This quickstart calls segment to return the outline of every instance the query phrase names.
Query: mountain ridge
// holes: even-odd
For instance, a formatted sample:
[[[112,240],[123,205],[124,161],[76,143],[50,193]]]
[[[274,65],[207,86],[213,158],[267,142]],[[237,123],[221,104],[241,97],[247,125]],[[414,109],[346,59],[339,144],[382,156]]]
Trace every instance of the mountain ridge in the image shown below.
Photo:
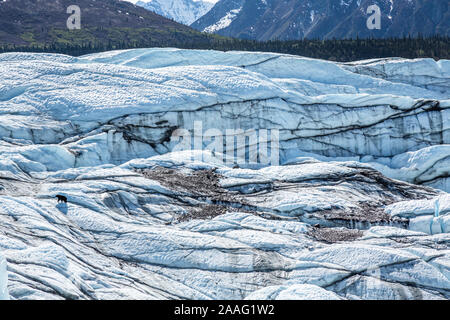
[[[175,44],[176,40],[186,41],[191,39],[201,41],[208,37],[186,26],[156,14],[126,1],[110,0],[56,0],[52,1],[42,0],[33,1],[29,0],[15,0],[13,1],[0,2],[0,44],[4,44],[20,46],[40,46],[54,43],[70,45],[79,45],[89,43],[131,43],[135,42],[152,44],[156,45]],[[69,30],[66,25],[70,15],[67,12],[67,8],[72,5],[78,5],[81,11],[81,28],[77,30]]]
[[[323,39],[372,38],[384,38],[422,35],[427,36],[435,35],[450,36],[450,13],[447,2],[439,0],[393,0],[315,0],[288,0],[284,1],[270,0],[257,0],[253,1],[235,0],[221,0],[204,16],[191,25],[195,29],[203,31],[213,30],[221,35],[262,41],[269,40]],[[381,9],[381,29],[368,30],[367,25],[367,19],[371,16],[367,12],[368,7],[375,4]],[[237,14],[220,29],[211,27],[220,24],[221,19],[226,19],[232,10],[238,10]]]

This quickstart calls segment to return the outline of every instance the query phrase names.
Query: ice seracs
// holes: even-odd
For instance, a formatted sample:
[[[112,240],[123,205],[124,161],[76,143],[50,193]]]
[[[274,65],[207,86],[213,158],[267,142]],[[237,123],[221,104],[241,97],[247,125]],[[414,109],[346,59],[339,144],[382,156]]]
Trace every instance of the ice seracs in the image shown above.
[[[15,299],[58,298],[83,299],[153,298],[166,299],[269,299],[273,298],[348,299],[360,298],[381,299],[448,299],[450,290],[449,271],[449,232],[436,235],[408,230],[408,214],[397,220],[389,218],[391,213],[384,213],[386,203],[402,203],[417,198],[431,203],[440,192],[384,178],[368,167],[352,163],[306,162],[288,166],[270,167],[257,170],[228,168],[219,162],[199,162],[185,152],[129,161],[121,166],[107,165],[33,174],[27,181],[19,176],[12,182],[1,180],[0,203],[0,243],[3,255],[8,258],[9,292]],[[57,204],[53,196],[58,193],[71,195],[68,205]],[[203,180],[203,185],[189,183]]]
[[[280,130],[281,163],[290,162],[301,155],[320,159],[347,159],[369,163],[389,177],[449,190],[448,166],[449,86],[450,65],[447,61],[390,59],[344,64],[278,54],[161,49],[140,49],[96,54],[78,58],[45,54],[2,54],[0,60],[5,76],[2,82],[0,109],[0,131],[3,142],[2,153],[30,154],[25,150],[37,148],[41,155],[55,152],[65,159],[57,168],[109,163],[118,164],[136,158],[143,158],[169,152],[173,147],[168,138],[177,127],[192,130],[196,120],[202,122],[204,130],[272,128]]]
[[[385,211],[394,216],[408,217],[410,221],[409,225],[411,230],[415,230],[430,234],[443,233],[450,233],[450,195],[445,194],[429,200],[419,200],[399,202],[386,207]]]
[[[13,53],[0,55],[0,215],[0,256],[7,258],[8,272],[0,268],[0,293],[6,286],[12,299],[304,299],[450,299],[449,207],[448,203],[450,147],[449,140],[449,61],[384,59],[344,64],[278,54],[162,49],[141,49],[101,53],[77,58],[50,54]],[[199,120],[204,131],[214,128],[221,132],[231,129],[279,129],[280,165],[269,166],[256,163],[224,164],[222,153],[202,150],[172,152],[175,142],[170,138],[177,128],[192,131]],[[66,195],[70,201],[58,204],[55,195]]]

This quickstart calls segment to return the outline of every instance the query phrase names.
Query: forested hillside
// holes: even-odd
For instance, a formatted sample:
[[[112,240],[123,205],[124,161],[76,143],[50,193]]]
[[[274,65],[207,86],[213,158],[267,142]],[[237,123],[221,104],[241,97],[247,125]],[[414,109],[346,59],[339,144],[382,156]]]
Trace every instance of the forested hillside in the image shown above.
[[[112,38],[107,41],[99,42],[84,42],[73,44],[69,42],[56,42],[51,44],[23,46],[11,45],[0,45],[0,52],[22,51],[29,52],[44,52],[61,53],[76,56],[90,53],[121,49],[153,47],[175,47],[189,49],[210,49],[224,51],[236,50],[241,51],[257,51],[283,53],[342,62],[374,58],[390,57],[419,58],[450,59],[450,38],[437,36],[429,38],[378,39],[332,40],[271,41],[263,42],[233,39],[212,35],[205,37],[201,37],[196,34],[182,33],[175,32],[171,35],[177,35],[181,38],[160,35],[161,39],[143,37],[129,41],[124,41]],[[129,29],[130,34],[135,34],[135,30]],[[110,30],[105,32],[114,32]]]

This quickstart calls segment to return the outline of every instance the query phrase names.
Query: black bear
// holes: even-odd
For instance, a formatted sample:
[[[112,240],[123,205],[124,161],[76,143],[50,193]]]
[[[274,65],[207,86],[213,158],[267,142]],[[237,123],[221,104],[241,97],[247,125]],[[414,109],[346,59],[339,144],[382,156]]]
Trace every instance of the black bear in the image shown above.
[[[56,196],[58,199],[58,203],[62,202],[67,203],[67,197],[60,195],[56,195]]]

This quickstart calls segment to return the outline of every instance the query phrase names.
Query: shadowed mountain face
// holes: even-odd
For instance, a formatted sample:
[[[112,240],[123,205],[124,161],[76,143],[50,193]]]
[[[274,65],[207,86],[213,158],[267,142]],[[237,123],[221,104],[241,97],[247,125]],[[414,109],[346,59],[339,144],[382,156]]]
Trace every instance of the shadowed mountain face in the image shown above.
[[[63,42],[70,44],[93,42],[116,41],[116,42],[141,40],[141,38],[146,37],[155,41],[159,39],[169,39],[173,37],[180,37],[184,33],[193,33],[192,37],[203,37],[189,28],[125,1],[111,0],[18,0],[0,2],[0,44],[31,45],[37,45],[46,43]],[[66,23],[69,16],[66,9],[71,5],[78,5],[81,10],[81,30],[68,30]]]
[[[196,29],[216,32],[223,35],[249,39],[265,40],[278,39],[285,40],[290,39],[319,38],[323,39],[340,38],[372,37],[381,38],[439,34],[444,35],[450,35],[450,14],[447,1],[439,0],[310,0],[257,0],[253,1],[233,0],[221,0],[211,11],[192,25]],[[367,8],[375,4],[381,8],[381,30],[368,30],[366,23],[371,14],[367,14]]]

